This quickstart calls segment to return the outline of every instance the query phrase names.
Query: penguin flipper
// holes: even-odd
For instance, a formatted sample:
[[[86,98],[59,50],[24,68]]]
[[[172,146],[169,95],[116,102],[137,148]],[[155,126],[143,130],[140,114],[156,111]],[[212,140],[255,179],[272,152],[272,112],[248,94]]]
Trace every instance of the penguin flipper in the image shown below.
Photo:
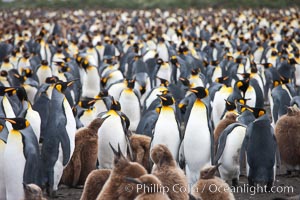
[[[186,164],[185,159],[184,153],[183,140],[182,140],[180,144],[179,152],[178,153],[178,158],[179,156],[178,161],[179,167],[182,169],[184,169]]]
[[[281,169],[280,168],[281,164],[281,160],[280,153],[278,145],[274,132],[274,131],[272,128],[272,132],[275,144],[276,144],[276,162],[277,168]]]
[[[246,134],[241,147],[240,156],[240,167],[242,170],[242,166],[241,166],[245,158],[246,149],[248,145],[249,140],[251,131],[252,131],[253,125],[253,123],[252,123],[247,127],[246,132]]]
[[[60,127],[64,127],[59,131],[61,131],[60,136],[60,140],[63,153],[63,166],[66,166],[69,161],[71,157],[71,149],[70,142],[67,131],[65,128],[65,124],[62,125],[64,126],[57,126]],[[59,123],[62,124],[62,122]]]
[[[36,137],[31,127],[32,126],[30,126],[25,129],[20,132],[22,132],[22,136],[24,143],[24,155],[26,159],[23,176],[23,182],[29,184],[29,183],[33,183],[38,184],[38,179],[37,181],[38,176],[39,166],[39,154],[40,156],[38,142]]]

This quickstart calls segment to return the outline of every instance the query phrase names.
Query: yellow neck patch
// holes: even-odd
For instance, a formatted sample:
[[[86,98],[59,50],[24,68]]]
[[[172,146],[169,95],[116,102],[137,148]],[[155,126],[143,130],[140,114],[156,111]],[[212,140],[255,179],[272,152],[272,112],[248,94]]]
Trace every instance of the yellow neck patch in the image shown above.
[[[109,110],[107,113],[107,115],[118,116],[118,113],[114,110]]]
[[[173,108],[169,106],[162,106],[161,111],[170,112],[174,112]]]
[[[220,92],[227,93],[232,93],[233,92],[233,88],[232,87],[228,87],[225,85],[224,84],[220,90]]]
[[[199,99],[196,99],[195,103],[194,101],[194,106],[199,107],[203,109],[204,108],[206,108],[205,104],[203,103],[204,102]]]

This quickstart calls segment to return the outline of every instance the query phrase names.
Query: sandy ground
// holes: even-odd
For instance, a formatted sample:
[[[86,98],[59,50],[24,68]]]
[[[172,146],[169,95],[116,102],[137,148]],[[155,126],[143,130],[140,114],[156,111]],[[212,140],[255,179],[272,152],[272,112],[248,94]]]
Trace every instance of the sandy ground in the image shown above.
[[[256,194],[248,188],[248,193],[247,191],[242,193],[238,192],[234,193],[235,196],[237,200],[271,200],[275,198],[286,198],[300,194],[300,175],[296,175],[288,176],[284,174],[284,170],[281,170],[277,176],[277,180],[275,182],[274,186],[274,191],[278,191],[279,192],[269,193],[258,193]],[[53,200],[79,200],[81,196],[82,190],[83,189],[66,188],[68,187],[62,186],[61,186],[58,192],[58,198],[52,199],[53,198],[48,198],[46,199]],[[245,176],[241,176],[240,182],[239,186],[247,186],[247,179]],[[289,188],[286,187],[288,186]]]

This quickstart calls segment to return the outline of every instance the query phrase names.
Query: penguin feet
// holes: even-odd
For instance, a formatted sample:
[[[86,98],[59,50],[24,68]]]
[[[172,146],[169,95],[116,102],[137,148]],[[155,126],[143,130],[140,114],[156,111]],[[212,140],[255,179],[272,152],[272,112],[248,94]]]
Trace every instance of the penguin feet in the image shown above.
[[[237,187],[239,183],[239,180],[237,178],[233,178],[235,179],[232,179],[232,185],[233,187]]]
[[[52,198],[58,198],[57,191],[52,189],[53,188],[48,188],[47,191],[48,196]]]

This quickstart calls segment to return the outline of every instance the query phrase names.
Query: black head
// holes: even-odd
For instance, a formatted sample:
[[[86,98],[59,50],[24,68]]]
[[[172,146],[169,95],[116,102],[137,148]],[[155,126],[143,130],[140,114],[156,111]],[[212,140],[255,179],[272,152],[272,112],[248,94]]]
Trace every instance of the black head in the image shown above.
[[[47,84],[53,84],[58,82],[59,81],[58,77],[54,76],[50,77],[47,77],[45,81]]]
[[[192,69],[191,72],[192,75],[198,75],[200,71],[200,68],[195,68],[197,69]]]
[[[179,80],[181,81],[183,85],[189,87],[190,85],[190,81],[186,78],[180,77]]]
[[[24,87],[17,87],[16,89],[16,93],[18,97],[21,102],[24,101],[28,101],[27,93]]]
[[[266,114],[266,110],[262,108],[254,107],[248,107],[247,109],[252,112],[256,119],[257,118],[258,118]]]
[[[131,89],[133,89],[135,85],[135,80],[133,79],[126,79],[127,87]]]
[[[42,60],[41,63],[41,65],[47,66],[48,65],[48,61],[46,60]]]
[[[56,90],[57,90],[62,93],[69,87],[73,85],[75,81],[76,80],[72,80],[72,81],[63,82],[59,82],[55,84],[55,86]]]
[[[198,86],[200,87],[192,88],[189,90],[194,93],[197,97],[197,98],[201,99],[207,97],[209,94],[209,92],[207,88],[202,87]]]
[[[249,86],[249,79],[245,79],[247,80],[241,80],[237,81],[235,85],[236,85],[236,87],[244,93],[246,93],[247,89]]]
[[[220,83],[227,85],[228,83],[229,77],[227,76],[224,76],[216,78],[215,82]]]
[[[236,106],[234,102],[229,101],[225,99],[225,106],[227,111],[232,111],[236,109]]]
[[[113,96],[112,98],[112,102],[110,108],[110,110],[121,111],[121,107],[120,103],[116,100],[114,100]]]
[[[158,77],[157,77],[161,82],[161,84],[159,85],[167,87],[169,85],[169,81],[165,79]]]
[[[3,70],[2,70],[0,74],[0,76],[5,77],[9,76],[8,75],[7,71]]]
[[[81,108],[89,109],[90,108],[95,104],[96,100],[92,99],[83,99],[79,101],[78,104]]]
[[[21,130],[26,128],[30,125],[29,121],[25,120],[27,119],[21,118],[2,118],[5,120],[11,123],[14,130]]]
[[[174,104],[175,102],[175,100],[171,94],[163,94],[161,95],[157,95],[161,100],[163,106],[169,106]]]
[[[108,94],[108,90],[104,89],[103,89],[99,92],[98,97],[106,97],[110,94]]]

